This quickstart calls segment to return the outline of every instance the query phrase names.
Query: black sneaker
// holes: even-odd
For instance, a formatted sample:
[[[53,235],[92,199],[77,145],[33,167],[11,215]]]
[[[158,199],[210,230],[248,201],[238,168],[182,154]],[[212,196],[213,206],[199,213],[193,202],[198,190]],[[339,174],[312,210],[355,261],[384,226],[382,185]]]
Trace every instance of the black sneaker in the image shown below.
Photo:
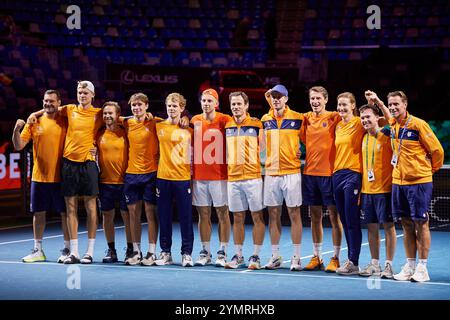
[[[133,256],[133,248],[126,248],[125,258],[124,259],[124,263],[126,263],[129,258]]]
[[[117,254],[115,249],[108,249],[106,255],[103,259],[102,262],[105,263],[114,263],[118,261]]]
[[[80,263],[80,259],[75,256],[75,255],[72,254],[70,255],[65,259],[63,263],[66,264],[76,264]]]

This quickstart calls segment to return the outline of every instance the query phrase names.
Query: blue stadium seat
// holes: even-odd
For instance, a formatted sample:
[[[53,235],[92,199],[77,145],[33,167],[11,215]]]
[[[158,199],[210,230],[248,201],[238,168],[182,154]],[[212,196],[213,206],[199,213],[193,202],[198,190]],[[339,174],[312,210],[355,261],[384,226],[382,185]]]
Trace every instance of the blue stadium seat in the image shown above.
[[[167,51],[162,53],[160,63],[161,61],[161,65],[166,66],[172,66],[174,62],[173,59],[172,53]]]

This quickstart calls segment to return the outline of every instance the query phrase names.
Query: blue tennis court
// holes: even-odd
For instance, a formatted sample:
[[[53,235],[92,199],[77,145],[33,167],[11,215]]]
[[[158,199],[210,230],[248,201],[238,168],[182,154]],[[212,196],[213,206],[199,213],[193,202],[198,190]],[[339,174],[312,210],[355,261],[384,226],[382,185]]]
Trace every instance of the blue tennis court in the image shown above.
[[[292,251],[289,228],[284,226],[280,246],[280,250],[285,262],[282,269],[250,271],[246,269],[228,270],[211,266],[187,268],[181,267],[181,256],[179,252],[181,242],[178,224],[174,225],[172,254],[174,259],[174,265],[160,267],[126,266],[122,263],[111,265],[101,263],[106,247],[103,230],[98,229],[94,261],[92,265],[64,265],[55,263],[64,244],[59,223],[48,224],[44,237],[43,246],[48,262],[29,264],[22,263],[21,258],[27,254],[33,246],[32,226],[0,230],[0,300],[40,299],[49,300],[59,299],[68,300],[112,300],[116,299],[137,300],[334,300],[450,300],[450,275],[447,264],[450,259],[450,233],[432,230],[432,242],[428,265],[431,281],[424,283],[401,282],[376,278],[365,278],[357,276],[341,276],[320,271],[314,272],[290,272],[289,268]],[[307,264],[312,254],[311,232],[309,228],[304,228],[301,252],[303,266]],[[394,264],[395,272],[399,272],[405,261],[401,230],[397,229],[398,240]],[[331,230],[326,228],[324,232],[324,260],[326,264],[332,254]],[[116,244],[120,260],[125,255],[120,249],[126,246],[123,226],[116,226]],[[243,255],[247,260],[253,250],[251,226],[247,224]],[[361,267],[370,261],[369,248],[367,242],[367,230],[364,229],[360,263]],[[261,261],[264,265],[271,256],[269,235],[267,227],[265,241],[261,254]],[[79,237],[80,253],[87,248],[87,234],[84,230],[85,223],[81,220]],[[217,225],[213,225],[213,235],[211,241],[212,252],[218,251]],[[196,229],[193,258],[196,259],[200,247],[198,234]],[[346,244],[344,239],[340,258],[342,263],[347,257]],[[380,263],[384,262],[384,238],[381,230],[381,247]],[[228,252],[230,258],[233,253],[234,248],[231,240]],[[143,229],[142,239],[147,240],[146,225]],[[147,251],[147,244],[143,240],[143,251]]]

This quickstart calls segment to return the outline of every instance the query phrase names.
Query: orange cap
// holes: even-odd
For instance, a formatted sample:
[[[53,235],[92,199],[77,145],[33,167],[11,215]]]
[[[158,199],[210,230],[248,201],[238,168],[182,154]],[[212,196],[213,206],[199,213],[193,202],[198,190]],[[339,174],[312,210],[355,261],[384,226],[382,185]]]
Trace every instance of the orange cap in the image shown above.
[[[209,88],[205,90],[202,92],[202,96],[204,94],[208,94],[213,96],[217,101],[218,103],[219,101],[219,99],[217,91],[211,88]]]

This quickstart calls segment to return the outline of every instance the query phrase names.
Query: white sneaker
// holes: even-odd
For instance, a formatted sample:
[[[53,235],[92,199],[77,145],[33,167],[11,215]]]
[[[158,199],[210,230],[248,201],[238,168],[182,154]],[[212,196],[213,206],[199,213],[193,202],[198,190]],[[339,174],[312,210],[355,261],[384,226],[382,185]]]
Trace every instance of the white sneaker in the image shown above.
[[[211,264],[211,260],[212,256],[211,255],[208,251],[204,250],[201,250],[199,257],[195,263],[196,266],[204,266],[207,264]]]
[[[381,274],[381,269],[380,265],[375,265],[371,263],[370,263],[364,267],[359,273],[359,275],[365,277],[376,276],[380,276]]]
[[[276,269],[281,268],[283,261],[281,256],[276,256],[278,257],[271,256],[268,263],[264,266],[265,269],[272,270]]]
[[[183,254],[182,257],[182,266],[185,267],[193,267],[193,261],[191,255],[187,254]]]
[[[63,263],[66,258],[70,255],[70,250],[67,248],[65,248],[61,250],[61,254],[57,261],[57,263]]]
[[[252,255],[249,259],[248,269],[253,270],[257,270],[261,269],[260,259],[258,255]]]
[[[142,259],[142,252],[137,251],[133,251],[132,255],[126,260],[125,264],[128,265],[138,265],[141,263]]]
[[[383,272],[381,274],[381,278],[386,279],[393,279],[394,273],[394,271],[392,265],[390,263],[386,263]]]
[[[167,252],[161,252],[159,257],[155,262],[155,264],[159,266],[168,265],[172,264],[173,262],[171,255],[171,253]]]
[[[291,262],[290,271],[301,271],[301,262],[300,257],[296,256],[294,256],[291,258]]]
[[[157,256],[153,253],[147,252],[146,256],[140,261],[141,265],[146,266],[151,266],[155,265],[156,257]]]
[[[215,262],[215,266],[218,267],[225,267],[226,261],[226,255],[225,251],[221,250],[220,249],[217,253],[217,257]]]
[[[35,248],[35,249],[32,250],[31,254],[28,255],[22,258],[22,261],[26,263],[41,262],[42,262],[46,261],[46,257],[43,251],[44,250],[39,250]]]
[[[414,269],[412,269],[409,265],[409,263],[406,263],[402,268],[400,273],[394,275],[393,278],[398,281],[410,281],[412,276],[414,273]]]
[[[86,253],[82,258],[80,261],[81,264],[92,264],[93,260],[93,257]]]
[[[244,256],[239,256],[236,254],[235,254],[230,262],[226,263],[225,266],[226,269],[236,269],[245,266]]]
[[[413,282],[423,282],[430,281],[430,278],[427,269],[426,265],[419,263],[417,266],[415,271],[410,280]]]
[[[343,275],[358,275],[360,271],[358,266],[355,266],[352,261],[348,260],[344,263],[344,265],[340,267],[336,270],[337,275],[338,274]]]

